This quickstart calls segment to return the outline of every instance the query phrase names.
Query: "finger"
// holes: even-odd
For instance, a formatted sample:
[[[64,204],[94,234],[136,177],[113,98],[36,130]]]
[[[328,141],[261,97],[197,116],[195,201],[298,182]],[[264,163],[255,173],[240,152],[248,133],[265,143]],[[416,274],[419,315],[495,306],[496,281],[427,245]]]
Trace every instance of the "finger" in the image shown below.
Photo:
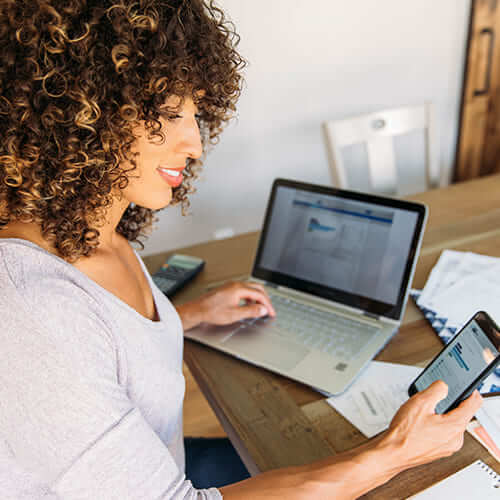
[[[434,411],[436,406],[441,400],[445,399],[448,393],[448,387],[446,383],[441,380],[437,380],[431,384],[428,388],[418,394],[419,398],[426,407],[430,408]]]
[[[250,288],[258,290],[263,293],[264,297],[266,298],[268,303],[267,306],[269,310],[269,314],[272,316],[276,316],[276,313],[273,305],[267,292],[265,288],[262,284],[251,282],[253,283],[247,283],[245,284],[247,288]]]
[[[448,413],[449,416],[465,423],[468,423],[472,419],[474,415],[479,409],[483,403],[483,399],[476,389],[470,396],[459,404],[458,407]]]
[[[255,318],[262,317],[268,315],[267,309],[262,305],[256,303],[234,308],[231,312],[231,317],[232,321],[238,321],[244,319],[251,318]]]
[[[267,293],[264,286],[262,284],[253,282],[246,282],[242,284],[247,287],[257,289],[265,293]]]
[[[237,290],[237,296],[238,300],[244,299],[247,300],[252,300],[262,305],[266,308],[268,314],[274,317],[275,312],[269,298],[263,293],[251,287],[242,287]]]

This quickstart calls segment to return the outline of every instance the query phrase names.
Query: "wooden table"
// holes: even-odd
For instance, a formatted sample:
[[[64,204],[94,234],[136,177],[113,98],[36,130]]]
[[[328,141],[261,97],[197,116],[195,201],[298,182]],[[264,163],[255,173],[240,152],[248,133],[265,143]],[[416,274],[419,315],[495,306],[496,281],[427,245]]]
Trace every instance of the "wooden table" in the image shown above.
[[[185,341],[185,361],[234,445],[252,474],[275,468],[306,463],[350,449],[366,441],[362,434],[325,402],[324,397],[304,385],[256,367],[191,341]],[[430,271],[444,248],[488,254],[500,257],[500,174],[416,195],[408,198],[426,203],[431,210],[413,284],[414,289],[423,287]],[[211,242],[177,250],[177,252],[202,257],[206,262],[205,270],[184,290],[174,299],[179,304],[196,296],[207,289],[208,284],[249,275],[259,233],[249,233],[229,239]],[[500,473],[500,465],[467,433],[464,446],[461,451],[449,458],[406,471],[362,498],[402,499],[428,486],[480,458]],[[434,356],[443,345],[410,298],[401,329],[376,359],[409,364],[422,364]],[[170,252],[144,258],[149,270],[153,273],[163,262]]]

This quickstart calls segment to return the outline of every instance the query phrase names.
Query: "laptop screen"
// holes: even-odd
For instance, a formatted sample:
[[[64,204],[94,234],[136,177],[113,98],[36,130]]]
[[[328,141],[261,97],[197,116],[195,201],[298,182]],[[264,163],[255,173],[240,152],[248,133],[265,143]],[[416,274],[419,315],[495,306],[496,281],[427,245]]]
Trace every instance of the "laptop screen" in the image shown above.
[[[284,180],[276,180],[273,188],[253,273],[255,277],[342,303],[378,315],[399,319],[408,286],[425,217],[425,207],[421,204]]]

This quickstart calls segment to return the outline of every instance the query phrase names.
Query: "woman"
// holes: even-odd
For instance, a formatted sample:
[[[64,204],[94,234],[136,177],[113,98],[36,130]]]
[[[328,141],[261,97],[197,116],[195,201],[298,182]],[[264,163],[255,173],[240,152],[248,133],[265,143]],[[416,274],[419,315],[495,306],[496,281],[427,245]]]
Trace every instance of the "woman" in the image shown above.
[[[70,499],[229,498],[355,498],[405,469],[450,454],[461,447],[465,426],[481,403],[477,392],[447,416],[433,414],[436,403],[446,395],[446,385],[438,382],[403,405],[386,433],[355,450],[306,466],[273,471],[244,481],[245,470],[232,474],[229,487],[197,489],[186,476],[181,424],[184,381],[182,374],[182,331],[204,321],[223,325],[242,318],[275,313],[263,287],[234,283],[176,310],[154,285],[131,244],[150,229],[154,211],[176,202],[185,207],[204,147],[214,142],[234,108],[239,92],[242,61],[235,50],[237,38],[218,7],[200,0],[4,0],[0,5],[0,225],[0,299],[2,360],[0,367],[0,434],[7,473],[19,492],[34,491]]]

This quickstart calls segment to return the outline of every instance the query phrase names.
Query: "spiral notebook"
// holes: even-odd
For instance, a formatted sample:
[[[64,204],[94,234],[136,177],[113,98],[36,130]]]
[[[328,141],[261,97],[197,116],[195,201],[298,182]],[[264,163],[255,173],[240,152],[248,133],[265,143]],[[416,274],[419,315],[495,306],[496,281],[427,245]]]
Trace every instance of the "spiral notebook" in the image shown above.
[[[441,481],[409,498],[417,500],[436,500],[451,499],[458,500],[463,499],[500,500],[500,475],[483,462],[480,459]]]

